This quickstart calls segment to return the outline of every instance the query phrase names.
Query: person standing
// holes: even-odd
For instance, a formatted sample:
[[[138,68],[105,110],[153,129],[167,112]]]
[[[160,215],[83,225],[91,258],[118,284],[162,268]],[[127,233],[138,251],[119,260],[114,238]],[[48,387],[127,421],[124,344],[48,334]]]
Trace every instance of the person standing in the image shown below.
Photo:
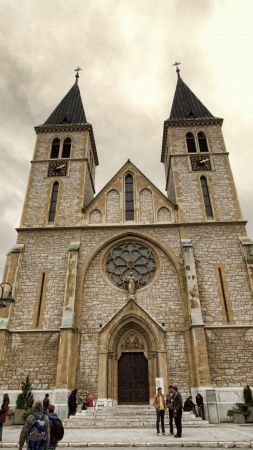
[[[50,403],[49,394],[47,394],[49,393],[45,394],[45,396],[43,400],[43,412],[46,413],[48,412],[48,408]]]
[[[77,406],[77,389],[73,389],[75,390],[72,390],[68,398],[68,417],[69,417],[76,414]]]
[[[197,393],[196,398],[196,403],[198,414],[201,418],[202,416],[202,420],[205,420],[205,418],[204,403],[202,395],[199,393]]]
[[[182,398],[181,394],[178,390],[176,386],[174,386],[175,393],[174,398],[174,416],[177,433],[178,434],[174,435],[177,438],[181,438],[182,436]]]
[[[21,431],[19,441],[19,450],[22,450],[26,440],[27,442],[27,450],[47,450],[50,440],[50,436],[49,419],[47,414],[43,413],[43,406],[41,401],[36,401],[32,409],[33,413],[27,417],[26,421]]]
[[[156,421],[157,434],[160,435],[161,435],[160,430],[160,422],[161,420],[162,435],[166,436],[165,435],[164,419],[165,409],[165,403],[164,396],[162,393],[162,389],[160,386],[157,390],[157,392],[154,399],[154,405],[156,409],[157,420]]]
[[[55,406],[51,404],[50,403],[48,409],[48,413],[50,432],[50,441],[49,445],[48,450],[55,450],[59,441],[63,438],[64,434],[64,428],[61,420],[58,416],[54,411],[55,410]]]
[[[10,401],[9,396],[6,392],[3,396],[3,400],[0,411],[0,441],[2,441],[3,424],[5,423],[6,417],[9,413],[9,405]]]
[[[172,385],[169,385],[169,390],[167,395],[166,396],[166,406],[168,409],[169,418],[170,434],[173,435],[173,422],[174,404],[174,397],[175,393],[174,388]]]

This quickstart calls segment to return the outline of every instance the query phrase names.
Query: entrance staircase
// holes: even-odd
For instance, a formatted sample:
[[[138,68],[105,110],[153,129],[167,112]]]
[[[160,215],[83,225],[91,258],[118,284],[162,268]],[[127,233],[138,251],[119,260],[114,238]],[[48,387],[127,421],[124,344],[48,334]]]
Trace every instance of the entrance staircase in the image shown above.
[[[66,420],[64,424],[66,428],[144,428],[155,428],[156,420],[156,416],[154,407],[148,406],[117,406],[105,408],[89,408],[85,411],[80,412]],[[183,427],[198,427],[209,426],[208,421],[195,416],[192,412],[183,412]],[[166,431],[168,429],[168,421],[169,421],[167,412],[166,411],[165,424]]]

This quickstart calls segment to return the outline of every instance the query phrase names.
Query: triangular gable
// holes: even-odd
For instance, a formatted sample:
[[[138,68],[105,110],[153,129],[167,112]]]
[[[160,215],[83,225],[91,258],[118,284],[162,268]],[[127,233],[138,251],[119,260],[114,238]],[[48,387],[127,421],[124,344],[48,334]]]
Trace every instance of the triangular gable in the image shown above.
[[[174,216],[175,206],[130,160],[129,159],[111,179],[90,203],[85,209],[85,218],[88,223],[120,223],[125,222],[124,217],[124,181],[126,173],[129,172],[133,175],[134,183],[134,197],[135,217],[134,222],[139,223],[155,223],[158,221],[157,216],[159,208],[165,208],[164,213],[167,208],[168,213],[171,217],[171,219],[167,221],[172,221],[172,216]],[[89,216],[94,210],[94,222],[89,220]],[[112,205],[112,214],[110,217],[110,205]],[[118,203],[118,212],[116,212],[117,205]],[[95,210],[97,213],[97,217],[95,217]],[[101,214],[100,221],[99,218],[99,214]],[[116,217],[112,217],[114,213]],[[153,207],[153,213],[151,210]]]

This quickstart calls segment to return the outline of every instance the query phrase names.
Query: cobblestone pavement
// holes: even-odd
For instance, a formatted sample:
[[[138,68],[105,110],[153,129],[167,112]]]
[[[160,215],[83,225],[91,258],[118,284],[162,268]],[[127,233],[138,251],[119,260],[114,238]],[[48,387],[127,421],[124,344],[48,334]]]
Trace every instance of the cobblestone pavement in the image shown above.
[[[154,448],[167,447],[183,447],[226,448],[232,447],[243,448],[253,448],[253,424],[243,426],[232,424],[222,424],[220,425],[212,425],[202,428],[187,428],[183,429],[183,437],[180,439],[176,439],[172,436],[157,436],[155,429],[66,429],[63,440],[59,443],[59,447],[79,448],[88,447],[98,448],[105,447],[119,447],[123,448],[130,447],[150,447]],[[10,427],[4,427],[3,434],[3,442],[1,446],[5,448],[14,448],[17,444],[21,427],[12,426]]]

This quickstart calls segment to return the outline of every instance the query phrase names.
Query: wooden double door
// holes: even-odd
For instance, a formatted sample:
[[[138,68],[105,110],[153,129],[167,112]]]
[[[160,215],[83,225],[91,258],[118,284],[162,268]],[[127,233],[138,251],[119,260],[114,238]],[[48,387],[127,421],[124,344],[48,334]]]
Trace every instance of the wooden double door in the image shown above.
[[[121,356],[118,362],[118,404],[149,404],[149,394],[148,371],[148,362],[143,352],[124,352]]]

